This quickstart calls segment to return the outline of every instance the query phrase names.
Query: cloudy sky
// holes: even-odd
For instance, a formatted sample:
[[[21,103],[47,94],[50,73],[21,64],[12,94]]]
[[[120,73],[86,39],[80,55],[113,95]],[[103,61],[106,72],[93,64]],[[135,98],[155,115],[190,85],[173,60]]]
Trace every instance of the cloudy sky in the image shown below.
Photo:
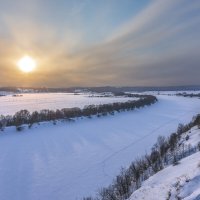
[[[84,0],[0,0],[0,87],[7,86],[35,86],[58,87],[81,86],[101,86],[105,85],[120,86],[161,86],[184,85],[195,85],[200,84],[200,0],[194,0]],[[37,61],[37,68],[32,73],[25,73],[19,70],[16,64],[24,55],[28,55]]]

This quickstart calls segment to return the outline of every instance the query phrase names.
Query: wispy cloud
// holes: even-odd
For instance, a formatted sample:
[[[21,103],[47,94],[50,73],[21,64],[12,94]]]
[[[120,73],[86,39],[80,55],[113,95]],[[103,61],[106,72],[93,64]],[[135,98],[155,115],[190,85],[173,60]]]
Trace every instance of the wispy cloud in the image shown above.
[[[114,84],[137,85],[149,85],[191,84],[199,83],[195,77],[199,76],[199,71],[187,74],[186,71],[196,69],[196,66],[199,65],[199,59],[194,59],[199,57],[198,50],[200,46],[199,38],[200,30],[198,26],[200,22],[200,15],[194,12],[200,11],[200,1],[195,1],[191,2],[185,1],[170,1],[154,1],[137,16],[132,19],[121,27],[103,43],[90,48],[79,53],[83,60],[83,66],[87,67],[86,71],[90,73],[93,77],[97,71],[97,76],[104,76],[105,72],[112,73],[113,77],[110,81]],[[190,61],[191,62],[185,62],[187,57]],[[174,70],[174,68],[178,69],[180,70]],[[85,69],[83,68],[83,74]]]
[[[108,33],[102,42],[102,39],[94,43],[88,42],[88,30],[82,24],[80,29],[75,30],[68,26],[58,29],[54,26],[48,25],[36,20],[31,20],[19,19],[12,15],[6,16],[4,20],[11,39],[6,40],[0,39],[0,52],[2,52],[3,58],[8,58],[8,55],[15,55],[15,59],[23,52],[31,52],[40,62],[40,68],[26,82],[26,84],[34,85],[59,86],[82,85],[161,85],[200,84],[199,78],[200,72],[198,69],[200,62],[200,42],[199,38],[200,32],[200,2],[197,0],[190,1],[184,0],[156,0],[150,2],[136,15]],[[82,13],[87,11],[90,1],[85,1],[72,9],[74,18],[72,21],[77,22],[81,22]],[[1,71],[12,78],[13,82],[20,84],[20,80],[11,75],[8,59],[4,59],[0,64]],[[98,16],[93,16],[96,20],[96,28],[101,29]],[[9,84],[2,79],[0,84]],[[104,11],[102,6],[102,10],[101,16],[103,16]],[[61,29],[63,33],[57,32]]]

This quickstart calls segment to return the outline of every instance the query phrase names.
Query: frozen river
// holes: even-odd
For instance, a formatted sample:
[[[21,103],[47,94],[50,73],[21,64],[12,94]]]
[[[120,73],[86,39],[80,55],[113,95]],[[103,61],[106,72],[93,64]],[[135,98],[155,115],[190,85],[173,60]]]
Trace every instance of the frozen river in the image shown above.
[[[98,188],[108,185],[119,172],[122,166],[126,167],[138,156],[143,154],[150,149],[155,142],[158,135],[168,135],[177,129],[178,123],[185,123],[190,121],[195,114],[200,113],[200,99],[194,98],[188,98],[172,96],[160,95],[157,103],[152,106],[133,111],[120,113],[112,116],[88,119],[80,119],[74,123],[59,122],[56,126],[49,123],[45,123],[39,126],[34,126],[31,130],[27,129],[19,133],[15,131],[15,128],[8,128],[0,136],[0,200],[9,200],[13,199],[18,200],[64,200],[62,199],[73,200],[78,199],[84,196],[92,195],[96,193]]]

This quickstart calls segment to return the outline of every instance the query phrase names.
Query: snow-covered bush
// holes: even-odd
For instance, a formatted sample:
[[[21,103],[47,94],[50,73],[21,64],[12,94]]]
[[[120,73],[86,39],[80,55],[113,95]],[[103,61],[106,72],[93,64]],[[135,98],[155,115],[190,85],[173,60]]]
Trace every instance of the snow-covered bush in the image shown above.
[[[7,120],[6,117],[5,117],[1,115],[0,118],[0,129],[2,132],[5,128],[7,124]]]
[[[200,141],[197,146],[199,151],[200,151]]]

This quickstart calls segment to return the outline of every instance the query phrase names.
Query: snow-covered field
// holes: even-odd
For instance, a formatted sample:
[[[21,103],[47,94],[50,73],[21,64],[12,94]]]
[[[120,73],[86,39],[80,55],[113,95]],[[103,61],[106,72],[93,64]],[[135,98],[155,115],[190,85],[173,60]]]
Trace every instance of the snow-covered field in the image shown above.
[[[173,96],[159,95],[157,103],[152,106],[129,112],[124,112],[111,116],[89,119],[78,119],[77,122],[60,122],[56,125],[49,123],[44,123],[39,126],[35,125],[32,129],[27,129],[21,132],[16,132],[14,127],[7,128],[0,136],[0,200],[7,200],[13,199],[18,200],[41,200],[45,199],[52,200],[61,200],[65,199],[70,200],[78,199],[84,196],[95,194],[98,188],[110,184],[112,180],[119,172],[122,166],[128,166],[136,157],[145,153],[145,151],[149,151],[156,140],[158,135],[168,135],[175,131],[179,123],[188,123],[194,115],[200,112],[200,100],[197,98],[189,98]]]
[[[89,97],[89,94],[85,94],[75,95],[71,93],[22,93],[15,97],[14,96],[10,94],[5,96],[0,97],[0,114],[7,115],[12,115],[16,113],[16,112],[20,110],[25,109],[29,110],[30,112],[35,111],[39,111],[43,109],[50,109],[54,110],[58,109],[76,107],[82,108],[86,105],[96,104],[96,105],[100,104],[104,104],[118,102],[124,102],[129,100],[133,100],[133,98],[121,97]]]
[[[178,199],[187,200],[200,200],[200,152],[195,153],[181,160],[179,165],[174,166],[170,166],[159,172],[147,180],[143,183],[141,188],[136,191],[131,195],[130,200],[141,200],[139,199],[148,200],[174,200]],[[200,129],[195,127],[190,131],[192,132],[188,131],[186,135],[189,135],[190,137],[188,141],[184,142],[186,145],[190,144],[193,146],[200,142]]]

